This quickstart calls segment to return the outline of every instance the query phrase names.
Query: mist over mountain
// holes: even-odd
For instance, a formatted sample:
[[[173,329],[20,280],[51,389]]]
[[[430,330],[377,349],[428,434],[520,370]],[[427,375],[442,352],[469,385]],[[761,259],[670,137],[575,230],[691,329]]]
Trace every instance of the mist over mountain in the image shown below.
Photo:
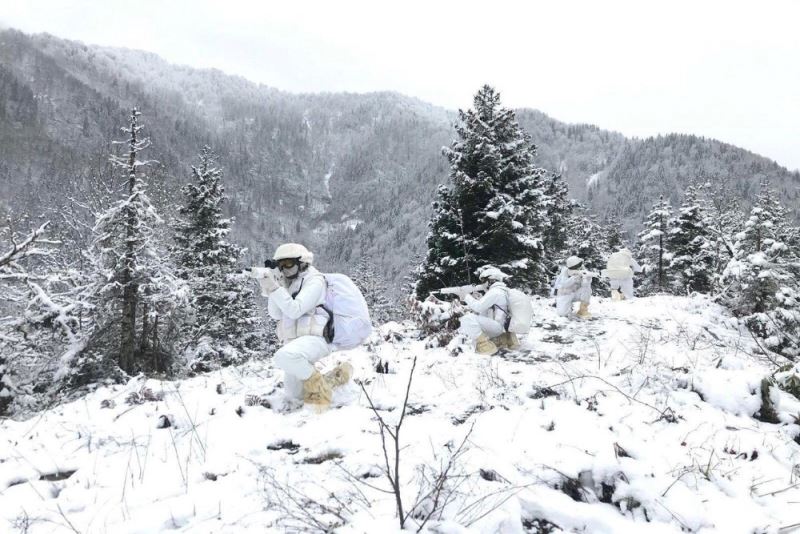
[[[360,256],[369,255],[397,286],[422,251],[435,188],[447,180],[448,165],[440,150],[453,140],[455,113],[397,93],[290,94],[217,71],[175,66],[148,52],[92,46],[43,34],[30,36],[11,29],[0,32],[0,210],[35,215],[44,214],[70,197],[80,198],[99,181],[114,185],[115,177],[107,162],[131,107],[138,106],[153,146],[143,156],[154,161],[147,174],[156,200],[168,207],[176,199],[202,146],[208,143],[219,156],[225,175],[234,239],[249,248],[249,261],[257,262],[283,241],[303,241],[316,251],[322,269],[350,272]],[[669,135],[639,140],[586,124],[564,124],[536,110],[520,109],[516,117],[538,147],[538,165],[562,173],[574,198],[585,203],[600,217],[619,217],[628,230],[635,230],[653,201],[662,194],[676,204],[686,186],[696,180],[724,180],[747,203],[756,194],[760,180],[769,179],[788,207],[798,208],[800,173],[789,171],[768,159],[722,142],[689,135]]]

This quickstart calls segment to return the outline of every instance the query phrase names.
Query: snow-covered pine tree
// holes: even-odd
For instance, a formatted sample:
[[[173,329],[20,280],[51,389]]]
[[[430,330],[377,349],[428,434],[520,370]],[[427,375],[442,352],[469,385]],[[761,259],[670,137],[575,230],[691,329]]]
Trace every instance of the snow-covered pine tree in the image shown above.
[[[618,219],[607,215],[603,220],[601,226],[606,250],[612,253],[616,251],[621,247],[627,246],[623,238],[621,225],[618,221]]]
[[[707,228],[710,233],[710,237],[712,244],[712,266],[714,275],[713,290],[718,293],[723,286],[721,279],[726,266],[735,255],[735,236],[742,230],[745,220],[739,200],[734,193],[727,179],[715,179],[702,185],[702,191],[705,205],[709,214]]]
[[[800,356],[800,283],[797,276],[798,257],[797,250],[790,247],[780,239],[781,235],[790,235],[791,225],[779,218],[785,217],[786,212],[767,183],[762,183],[760,193],[741,232],[737,235],[735,245],[736,255],[725,270],[723,280],[727,285],[721,296],[723,301],[745,324],[755,335],[762,339],[769,349],[795,360]]]
[[[714,276],[714,244],[709,230],[710,222],[704,205],[695,186],[689,186],[686,190],[678,215],[669,231],[667,244],[671,257],[668,267],[674,293],[683,294],[694,292],[708,293],[712,291]]]
[[[201,372],[241,362],[263,350],[265,337],[259,312],[253,296],[253,290],[245,276],[237,272],[243,250],[227,240],[232,220],[223,217],[222,206],[227,199],[222,181],[223,171],[216,166],[215,157],[209,146],[201,149],[199,165],[191,168],[191,182],[182,188],[186,203],[180,208],[181,219],[176,223],[175,252],[179,275],[188,285],[193,320],[186,327],[188,359],[190,371]]]
[[[644,230],[638,234],[638,250],[636,256],[643,270],[641,280],[640,290],[642,294],[649,294],[668,291],[669,285],[669,276],[668,267],[671,257],[667,248],[667,242],[669,231],[671,227],[671,205],[661,196],[658,202],[654,204],[644,223]]]
[[[149,140],[141,136],[140,113],[135,107],[130,114],[128,126],[122,129],[128,136],[128,140],[118,143],[126,145],[127,151],[124,156],[111,155],[111,163],[123,173],[124,196],[96,217],[92,231],[94,236],[87,257],[91,280],[84,299],[91,308],[91,328],[84,347],[66,359],[67,366],[58,374],[64,386],[70,388],[109,378],[118,380],[138,372],[169,372],[172,366],[180,314],[186,307],[184,284],[175,276],[174,267],[163,243],[158,240],[166,234],[162,229],[163,221],[147,195],[147,187],[142,170],[148,163],[139,159],[139,153],[150,145]]]
[[[535,148],[517,122],[513,111],[500,106],[500,95],[488,85],[481,88],[474,98],[474,109],[460,111],[456,130],[459,138],[444,152],[450,163],[450,185],[440,187],[434,209],[428,240],[428,251],[417,286],[417,296],[422,299],[432,291],[443,287],[471,283],[475,269],[486,264],[496,265],[514,277],[515,283],[538,292],[546,285],[547,273],[544,254],[544,234],[546,227],[543,186],[545,171],[534,165]]]
[[[543,201],[546,211],[547,230],[544,240],[545,248],[550,256],[556,257],[568,247],[569,225],[572,215],[576,208],[576,203],[569,198],[568,186],[561,176],[555,173],[547,173],[544,178],[544,190]]]
[[[367,303],[373,323],[377,326],[395,319],[394,309],[387,296],[387,287],[384,279],[377,271],[374,264],[369,256],[363,255],[353,271],[352,278],[354,282],[361,291]]]

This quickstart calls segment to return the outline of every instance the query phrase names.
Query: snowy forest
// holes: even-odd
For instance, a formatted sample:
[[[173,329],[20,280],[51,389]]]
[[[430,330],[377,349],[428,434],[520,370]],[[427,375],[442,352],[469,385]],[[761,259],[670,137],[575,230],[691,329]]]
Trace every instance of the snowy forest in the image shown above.
[[[216,71],[170,65],[153,54],[1,30],[0,49],[0,425],[10,438],[0,444],[0,517],[19,532],[184,531],[204,532],[391,532],[398,528],[426,532],[788,532],[797,526],[800,445],[800,175],[754,153],[714,140],[681,133],[638,140],[588,124],[563,124],[536,110],[505,108],[501,87],[483,85],[457,113],[396,93],[290,94]],[[303,243],[314,253],[314,267],[351,276],[368,307],[374,331],[361,348],[334,353],[355,366],[355,380],[333,394],[334,409],[320,415],[283,409],[275,397],[285,384],[271,359],[283,342],[265,311],[266,295],[247,269],[262,266],[281,243]],[[485,266],[498,267],[534,306],[531,327],[520,348],[489,357],[476,356],[457,324],[467,310],[446,292],[479,283]],[[570,257],[580,257],[587,272],[602,273],[611,255],[625,246],[639,263],[634,300],[613,302],[608,279],[597,274],[591,283],[593,318],[559,317],[553,310],[554,282]],[[241,486],[261,498],[233,503],[218,497]],[[74,451],[49,464],[48,456],[68,442]],[[114,497],[90,510],[100,491],[113,487]],[[46,503],[38,513],[29,504],[35,492]],[[163,472],[145,476],[150,455]]]

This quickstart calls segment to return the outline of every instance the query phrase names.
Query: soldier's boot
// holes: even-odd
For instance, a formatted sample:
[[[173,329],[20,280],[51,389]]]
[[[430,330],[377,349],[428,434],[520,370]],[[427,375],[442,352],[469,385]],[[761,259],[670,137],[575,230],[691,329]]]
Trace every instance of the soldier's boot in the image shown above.
[[[498,352],[498,348],[485,334],[481,334],[476,341],[476,353],[483,355],[492,355]]]
[[[489,339],[496,346],[498,350],[502,350],[508,348],[505,336],[505,334],[500,335]]]
[[[343,362],[335,366],[335,368],[324,375],[325,379],[332,388],[336,388],[344,385],[349,382],[353,374],[353,369],[352,365],[346,362]]]
[[[507,332],[503,334],[505,341],[505,346],[510,350],[515,350],[519,348],[520,344],[516,333],[512,332]]]
[[[583,319],[588,319],[592,317],[588,310],[588,303],[582,302],[581,301],[579,309],[576,315],[580,318]]]
[[[332,395],[332,389],[326,378],[315,369],[310,377],[303,382],[303,400],[306,405],[310,405],[320,411],[327,409],[331,403]]]
[[[623,298],[622,294],[617,290],[612,288],[611,293],[612,300],[617,301],[622,300]]]

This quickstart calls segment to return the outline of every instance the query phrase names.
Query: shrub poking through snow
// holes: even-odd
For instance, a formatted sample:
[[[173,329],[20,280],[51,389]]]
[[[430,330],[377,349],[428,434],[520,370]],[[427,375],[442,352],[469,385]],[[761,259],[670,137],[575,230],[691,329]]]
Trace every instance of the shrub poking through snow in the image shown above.
[[[438,299],[434,295],[430,295],[425,301],[412,300],[410,305],[412,314],[422,336],[430,338],[429,346],[445,346],[452,340],[459,325],[459,320],[463,313],[463,309],[453,303]]]
[[[164,398],[163,392],[153,392],[151,388],[146,387],[142,387],[138,392],[136,391],[129,393],[125,400],[126,403],[130,405],[135,405],[142,404],[146,402],[155,402],[162,401]]]

